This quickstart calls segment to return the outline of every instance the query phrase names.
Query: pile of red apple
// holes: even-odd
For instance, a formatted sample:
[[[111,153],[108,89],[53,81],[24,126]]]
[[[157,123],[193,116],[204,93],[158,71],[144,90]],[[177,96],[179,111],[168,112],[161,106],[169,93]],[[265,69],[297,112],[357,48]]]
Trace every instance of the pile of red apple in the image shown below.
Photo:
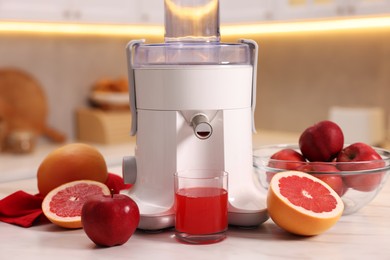
[[[344,147],[344,136],[342,130],[335,122],[325,120],[317,123],[304,130],[300,136],[299,141],[299,146],[300,152],[293,149],[287,148],[281,150],[272,155],[268,166],[278,169],[293,170],[311,173],[328,184],[341,196],[350,188],[364,192],[374,191],[380,184],[384,174],[380,169],[385,167],[385,163],[379,154],[370,145],[360,142],[354,143]],[[356,173],[356,171],[363,171],[377,169],[379,170],[366,173],[362,172]],[[268,180],[272,179],[272,174],[267,176]],[[354,171],[355,173],[345,173],[343,173],[348,171]],[[343,174],[337,174],[342,171]]]

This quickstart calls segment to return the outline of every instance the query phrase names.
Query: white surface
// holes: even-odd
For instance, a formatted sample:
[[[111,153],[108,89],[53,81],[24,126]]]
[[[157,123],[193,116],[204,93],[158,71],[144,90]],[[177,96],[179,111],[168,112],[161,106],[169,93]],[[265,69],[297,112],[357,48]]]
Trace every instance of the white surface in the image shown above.
[[[74,230],[65,230],[49,224],[28,228],[24,228],[0,222],[0,259],[57,259],[154,259],[240,259],[287,259],[291,258],[300,259],[389,259],[390,255],[388,246],[390,242],[390,183],[388,182],[378,196],[368,205],[353,215],[343,216],[337,224],[326,232],[320,235],[306,238],[291,235],[279,229],[270,219],[256,229],[245,230],[229,227],[226,240],[216,244],[198,246],[182,244],[176,241],[172,229],[156,234],[150,234],[137,231],[127,243],[121,246],[101,249],[94,246],[82,229]],[[14,157],[7,155],[12,164],[5,164],[3,153],[0,157],[0,175],[8,175],[2,170],[6,167],[11,175],[16,171],[21,164],[15,163],[23,158],[23,167],[29,172],[38,165],[40,157],[50,150],[50,146],[46,146],[34,154],[26,157]],[[111,166],[110,171],[118,174],[121,170],[121,166],[114,166],[124,155],[133,154],[134,144],[124,144],[119,146],[98,147],[107,158]],[[30,174],[30,178],[0,183],[0,199],[18,190],[23,190],[32,194],[37,192],[35,176]],[[283,142],[288,143],[297,142],[297,135],[262,131],[254,137],[255,146],[262,144],[270,144]]]
[[[185,65],[187,66],[168,67],[164,67],[153,69],[135,69],[135,80],[137,109],[160,110],[205,110],[228,109],[237,109],[247,107],[252,98],[252,65],[193,65],[195,66]]]
[[[226,170],[229,174],[229,214],[234,213],[237,217],[229,219],[229,223],[242,226],[253,226],[264,221],[264,213],[265,204],[247,198],[261,197],[252,180],[252,121],[251,113],[252,89],[252,65],[200,65],[196,66],[163,66],[155,68],[135,68],[135,87],[137,110],[137,177],[134,186],[128,194],[132,198],[136,201],[140,209],[141,217],[140,228],[149,230],[160,229],[163,222],[166,227],[172,226],[171,221],[159,221],[158,215],[164,218],[170,213],[174,202],[173,191],[173,173],[181,170],[195,168],[212,168]],[[194,135],[190,119],[199,113],[206,113],[214,130],[211,137],[205,140],[200,140]],[[155,218],[155,223],[149,220]],[[252,216],[249,222],[248,215]]]
[[[270,219],[256,229],[245,230],[229,227],[226,240],[216,244],[206,245],[192,245],[182,244],[176,241],[172,229],[160,233],[150,234],[138,230],[125,245],[109,248],[98,248],[91,242],[82,229],[74,230],[67,230],[59,228],[52,224],[24,228],[0,222],[1,237],[0,250],[0,259],[57,259],[171,259],[256,259],[389,259],[390,254],[388,250],[390,239],[390,185],[389,181],[382,191],[375,200],[355,214],[341,217],[340,221],[328,231],[320,235],[306,238],[291,235],[281,230]],[[20,189],[32,193],[36,192],[35,178],[0,184],[0,198]]]

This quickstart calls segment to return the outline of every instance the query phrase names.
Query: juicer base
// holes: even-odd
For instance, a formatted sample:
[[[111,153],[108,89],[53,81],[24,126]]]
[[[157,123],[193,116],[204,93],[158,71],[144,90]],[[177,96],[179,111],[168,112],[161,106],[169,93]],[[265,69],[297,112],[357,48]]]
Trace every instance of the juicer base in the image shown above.
[[[267,212],[267,208],[262,210],[249,212],[228,212],[228,221],[229,225],[231,225],[243,228],[249,228],[256,227],[260,225],[266,221],[269,217]],[[147,232],[158,232],[165,229],[171,228],[175,226],[175,214],[171,212],[166,213],[168,214],[145,215],[141,214],[140,222],[137,229],[143,230]]]
[[[268,213],[266,209],[262,209],[264,210],[254,211],[251,213],[230,212],[228,212],[228,221],[229,225],[237,226],[238,227],[249,228],[256,227],[265,222],[269,218]]]
[[[173,213],[169,213],[165,215],[143,215],[141,214],[140,218],[140,222],[138,226],[138,228],[147,232],[158,232],[158,231],[173,227],[175,226],[175,214]]]

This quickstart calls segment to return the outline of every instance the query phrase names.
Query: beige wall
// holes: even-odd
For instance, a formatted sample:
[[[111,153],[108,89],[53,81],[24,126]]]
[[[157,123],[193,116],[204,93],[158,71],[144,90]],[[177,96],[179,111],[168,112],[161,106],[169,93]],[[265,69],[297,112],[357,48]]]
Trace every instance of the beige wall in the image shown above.
[[[247,36],[258,41],[260,46],[256,116],[256,128],[284,131],[300,131],[308,125],[326,118],[330,105],[359,106],[381,106],[390,116],[390,29],[382,30],[332,33],[328,32],[317,33]],[[28,35],[0,34],[0,67],[15,67],[24,69],[36,77],[42,84],[48,98],[50,113],[48,119],[49,124],[73,137],[74,133],[74,110],[78,107],[86,105],[88,92],[94,81],[103,77],[115,77],[126,76],[126,60],[124,48],[129,39],[120,38]],[[233,38],[222,41],[237,41]],[[162,39],[155,39],[152,41],[162,41]]]
[[[11,35],[3,35],[0,35],[0,67],[13,67],[20,68],[30,73],[40,81],[47,95],[49,106],[48,124],[64,132],[70,137],[74,137],[75,132],[74,117],[75,108],[88,105],[87,99],[89,90],[95,81],[104,77],[117,77],[126,76],[126,68],[125,47],[128,40],[115,38],[114,39],[98,37],[97,38],[87,37],[67,37]]]
[[[275,36],[268,35],[256,38],[260,45],[256,118],[257,127],[269,129],[292,131],[300,131],[317,121],[328,118],[328,109],[333,105],[346,106],[379,106],[385,109],[388,116],[390,115],[390,29],[385,30],[345,32],[328,32],[304,34],[287,34]]]

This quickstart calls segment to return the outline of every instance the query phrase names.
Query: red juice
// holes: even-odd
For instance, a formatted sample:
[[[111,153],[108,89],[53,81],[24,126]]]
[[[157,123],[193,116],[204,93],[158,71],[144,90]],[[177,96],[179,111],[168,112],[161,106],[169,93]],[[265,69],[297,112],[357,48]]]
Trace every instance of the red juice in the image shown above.
[[[228,195],[227,191],[225,189],[210,187],[196,187],[192,188],[184,188],[177,191],[175,195],[176,217],[176,231],[196,235],[207,234],[211,234],[220,232],[226,230],[227,226],[227,217]]]

